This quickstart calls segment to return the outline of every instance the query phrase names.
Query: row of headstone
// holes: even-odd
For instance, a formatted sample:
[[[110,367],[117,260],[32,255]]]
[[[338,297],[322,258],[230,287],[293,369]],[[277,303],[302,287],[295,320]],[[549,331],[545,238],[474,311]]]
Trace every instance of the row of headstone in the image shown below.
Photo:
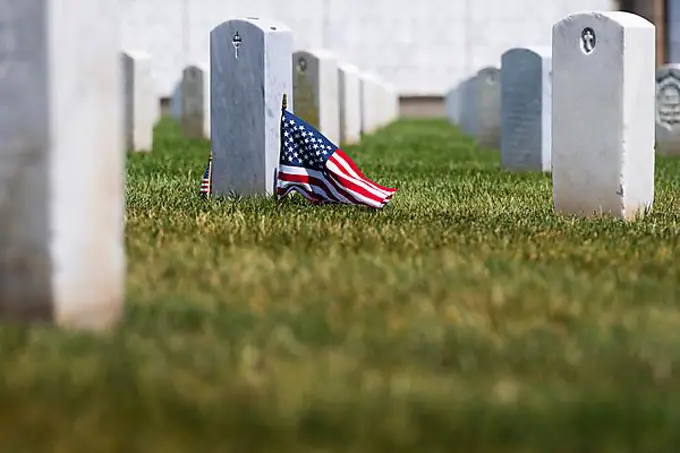
[[[464,80],[456,87],[448,92],[445,100],[447,115],[452,122],[459,125],[464,132],[474,137],[480,146],[486,148],[498,148],[500,137],[500,69],[493,67],[485,67],[472,76]]]
[[[357,144],[362,135],[373,132],[398,118],[399,98],[395,88],[372,74],[360,71],[358,67],[341,61],[330,51],[323,49],[292,52],[293,103],[297,115],[319,130],[334,143]],[[183,135],[189,138],[210,138],[210,77],[207,66],[193,65],[186,68],[171,98],[170,113],[181,124]],[[243,37],[239,35],[239,53],[243,44]]]
[[[121,88],[119,24],[116,20],[102,21],[92,28],[92,17],[118,17],[118,3],[81,0],[30,2],[10,2],[3,11],[12,22],[2,29],[7,43],[24,43],[20,50],[8,45],[0,63],[0,133],[1,183],[6,196],[0,198],[5,221],[0,222],[0,316],[4,319],[57,321],[66,326],[99,328],[111,325],[122,315],[125,270],[124,241],[124,101]],[[628,219],[651,207],[654,196],[654,119],[655,31],[653,24],[630,13],[574,13],[553,27],[552,66],[551,161],[555,209],[557,213],[587,215],[607,213]],[[280,146],[280,107],[286,94],[294,111],[292,34],[286,26],[252,17],[228,21],[212,29],[210,79],[200,77],[203,88],[210,83],[210,128],[213,163],[213,192],[217,195],[272,195]],[[374,108],[388,98],[378,90],[364,87],[362,103]],[[491,103],[480,94],[483,80],[464,93],[477,109]],[[476,111],[471,122],[476,132],[488,120]],[[49,18],[54,12],[69,18],[68,23]],[[370,118],[379,124],[382,112]],[[31,39],[36,33],[46,39]]]
[[[512,48],[502,55],[500,68],[485,68],[447,94],[446,105],[448,118],[467,133],[475,137],[480,146],[500,148],[501,164],[505,169],[531,171],[552,171],[554,205],[557,212],[584,215],[607,213],[626,219],[651,208],[654,196],[654,171],[655,137],[658,152],[680,155],[680,66],[674,65],[660,68],[656,73],[656,114],[654,89],[655,73],[655,26],[635,14],[620,12],[589,12],[573,14],[553,25],[552,48]]]

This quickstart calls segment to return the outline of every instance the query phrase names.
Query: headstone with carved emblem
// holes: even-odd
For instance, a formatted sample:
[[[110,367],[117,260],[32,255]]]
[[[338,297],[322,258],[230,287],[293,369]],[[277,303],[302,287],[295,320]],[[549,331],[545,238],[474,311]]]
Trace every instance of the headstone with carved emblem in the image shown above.
[[[184,69],[180,93],[180,120],[182,136],[193,139],[210,139],[210,68],[206,65],[196,64],[188,66]]]
[[[655,26],[645,19],[632,13],[616,12],[588,12],[571,14],[553,26],[552,174],[554,207],[557,214],[587,216],[606,214],[630,220],[652,208],[654,196],[654,116]]]
[[[339,143],[340,133],[339,87],[338,60],[334,54],[324,49],[298,51],[293,54],[293,92],[296,115],[303,119],[322,133],[332,142]]]
[[[482,69],[477,73],[474,86],[476,98],[476,110],[477,116],[476,120],[475,137],[480,147],[498,149],[500,145],[500,104],[501,100],[500,83],[500,69],[496,67],[487,67]]]
[[[666,155],[680,155],[680,64],[669,64],[659,68],[656,73],[656,138],[657,152]]]
[[[280,148],[281,110],[283,94],[288,96],[289,110],[293,111],[292,86],[292,33],[285,25],[269,20],[249,17],[229,20],[215,27],[211,32],[210,82],[211,86],[211,142],[213,163],[212,180],[213,193],[217,196],[240,195],[273,195]]]
[[[0,6],[0,219],[0,319],[9,322],[53,322],[69,328],[102,329],[114,325],[122,314],[124,295],[125,258],[124,251],[124,159],[122,74],[120,62],[119,11],[118,2],[82,0],[2,0]]]

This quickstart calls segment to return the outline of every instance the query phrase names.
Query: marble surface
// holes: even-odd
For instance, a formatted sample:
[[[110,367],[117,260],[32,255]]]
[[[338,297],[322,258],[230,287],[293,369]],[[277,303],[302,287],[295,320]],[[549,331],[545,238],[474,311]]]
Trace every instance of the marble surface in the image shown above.
[[[124,171],[123,106],[119,26],[120,10],[117,2],[93,2],[89,0],[22,0],[3,4],[0,13],[4,51],[0,69],[0,209],[2,220],[0,224],[0,317],[5,320],[46,321],[73,328],[100,329],[112,326],[120,317],[123,311],[125,266],[124,243]]]
[[[293,94],[295,101],[297,115],[324,134],[330,141],[337,144],[340,138],[338,62],[336,55],[324,49],[312,49],[310,50],[300,50],[294,53],[292,57],[293,83]]]
[[[474,135],[480,147],[498,149],[500,145],[500,69],[496,67],[489,67],[481,69],[477,74],[474,82],[475,109],[476,116],[475,121]]]
[[[361,133],[361,106],[359,68],[354,65],[348,64],[340,64],[338,69],[339,85],[339,95],[340,115],[339,119],[340,131],[340,143],[355,144],[359,142]]]
[[[180,95],[180,120],[182,136],[193,139],[210,139],[210,69],[208,65],[202,64],[191,65],[184,69]]]
[[[152,71],[153,67],[151,57],[147,53],[137,50],[124,50],[121,55],[123,74],[124,96],[124,116],[126,149],[133,151],[151,151],[153,147],[153,129],[158,117],[159,99],[155,91]]]
[[[605,214],[628,219],[651,207],[654,199],[654,126],[655,28],[651,23],[630,13],[614,12],[610,13],[580,13],[571,15],[556,23],[553,32],[553,67],[552,174],[555,212],[570,215],[587,216]],[[581,37],[588,34],[588,28],[595,36],[595,45],[589,53],[583,45]]]
[[[292,60],[293,46],[292,33],[285,25],[266,19],[246,18],[228,20],[211,31],[211,144],[213,156],[213,191],[216,196],[241,195],[273,195],[275,172],[279,161],[281,108],[283,94],[287,94],[290,111],[294,111],[294,101],[292,95]],[[233,43],[237,33],[240,40],[237,51]]]
[[[655,132],[657,152],[664,155],[680,155],[680,63],[665,65],[659,68],[656,73],[656,125]]]
[[[374,132],[381,127],[380,81],[376,75],[368,72],[362,71],[359,76],[361,83],[360,87],[361,99],[361,104],[362,114],[361,112],[362,124],[361,129],[363,134],[369,134]]]
[[[503,54],[501,70],[501,165],[508,170],[535,171],[551,171],[551,157],[552,91],[551,73],[552,67],[552,53],[550,48],[513,48]]]

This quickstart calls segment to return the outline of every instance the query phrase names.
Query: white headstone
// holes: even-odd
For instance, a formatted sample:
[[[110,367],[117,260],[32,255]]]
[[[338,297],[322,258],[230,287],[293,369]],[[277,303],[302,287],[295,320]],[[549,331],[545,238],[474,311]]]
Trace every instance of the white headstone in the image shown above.
[[[212,183],[214,195],[272,195],[274,191],[275,172],[278,166],[280,147],[281,108],[283,95],[288,95],[289,110],[293,111],[292,87],[292,33],[287,27],[279,23],[263,19],[246,18],[228,20],[211,30],[211,142],[213,162]]]
[[[455,86],[448,91],[445,96],[445,108],[446,114],[448,121],[452,124],[459,124],[460,120],[460,98],[459,100],[460,93],[459,89],[460,85]]]
[[[479,146],[487,148],[499,148],[500,142],[500,69],[493,67],[488,67],[480,70],[477,74],[474,82],[475,96],[475,111],[476,115],[475,126],[475,137]]]
[[[362,134],[370,134],[374,132],[381,126],[380,107],[380,91],[379,80],[374,74],[363,72],[360,74],[361,86],[361,103],[362,115]]]
[[[386,114],[387,124],[395,122],[399,117],[399,95],[397,89],[394,84],[385,81],[384,86],[386,97]]]
[[[666,155],[680,155],[680,64],[669,64],[663,66],[657,70],[656,77],[656,136],[657,152]]]
[[[390,117],[391,103],[390,96],[386,82],[382,79],[378,79],[378,93],[379,99],[377,105],[378,112],[379,118],[379,126],[382,127],[386,126],[390,121]]]
[[[293,54],[293,92],[296,115],[306,121],[321,132],[332,142],[337,144],[340,138],[338,60],[332,52],[322,49],[306,51],[298,51]]]
[[[501,78],[501,165],[509,170],[551,171],[551,129],[552,117],[551,113],[552,103],[552,56],[550,48],[514,48],[507,51],[502,55]]]
[[[123,314],[125,259],[123,244],[124,188],[123,93],[119,33],[120,10],[117,2],[94,2],[90,0],[5,0],[0,3],[0,213],[0,318],[6,321],[47,321],[74,328],[100,329],[112,326]]]
[[[169,112],[171,117],[178,121],[182,120],[181,119],[181,98],[182,80],[180,79],[176,84],[172,92],[170,99]]]
[[[198,139],[210,139],[210,68],[206,65],[196,64],[184,68],[180,94],[181,115],[180,119],[182,135],[187,138]]]
[[[361,106],[359,69],[356,66],[348,64],[341,64],[338,69],[339,81],[339,92],[340,114],[339,122],[340,126],[340,143],[355,144],[359,142],[361,133]]]
[[[122,51],[121,59],[123,73],[125,108],[124,113],[125,137],[126,149],[133,151],[151,151],[153,147],[153,130],[157,120],[158,112],[158,98],[155,92],[153,76],[152,60],[150,56],[144,52],[133,50]]]
[[[461,130],[468,135],[474,136],[476,132],[477,114],[477,100],[475,88],[476,78],[476,74],[463,80],[457,87],[458,95],[457,94],[458,103],[459,125]]]
[[[553,26],[553,111],[552,170],[554,206],[557,213],[584,216],[606,214],[628,219],[652,206],[654,195],[654,117],[655,27],[648,21],[634,14],[617,11],[578,13],[568,16]]]

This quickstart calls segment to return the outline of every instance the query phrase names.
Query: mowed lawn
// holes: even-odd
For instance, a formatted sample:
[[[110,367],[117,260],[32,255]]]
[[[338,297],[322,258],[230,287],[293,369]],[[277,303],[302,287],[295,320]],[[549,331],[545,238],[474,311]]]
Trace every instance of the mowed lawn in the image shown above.
[[[126,238],[128,263],[127,313],[119,330],[100,336],[41,328],[0,327],[0,451],[9,453],[348,452],[478,452],[671,452],[680,446],[680,159],[658,158],[655,212],[639,222],[565,219],[553,215],[550,175],[509,173],[500,169],[498,151],[481,150],[444,121],[412,120],[393,124],[346,151],[370,179],[400,189],[389,206],[380,212],[351,206],[315,207],[295,198],[277,204],[272,199],[204,201],[197,194],[209,150],[208,143],[182,140],[175,124],[166,119],[157,129],[155,152],[128,157]]]

